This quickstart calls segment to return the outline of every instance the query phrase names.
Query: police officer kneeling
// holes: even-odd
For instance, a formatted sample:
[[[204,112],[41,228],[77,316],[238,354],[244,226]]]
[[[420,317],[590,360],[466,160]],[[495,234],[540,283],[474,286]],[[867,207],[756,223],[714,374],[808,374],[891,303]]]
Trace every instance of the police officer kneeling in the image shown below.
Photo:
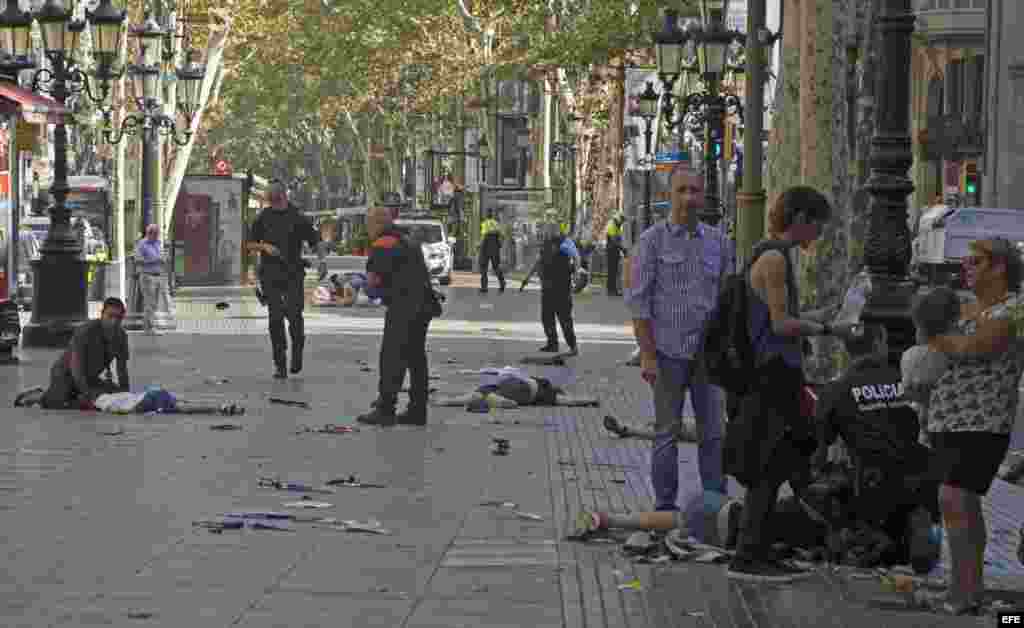
[[[386,311],[380,358],[379,396],[372,411],[356,418],[359,423],[382,426],[426,424],[428,397],[428,366],[425,343],[430,320],[439,314],[440,305],[435,296],[421,248],[412,244],[402,232],[394,228],[392,214],[387,208],[375,207],[367,212],[367,231],[373,243],[367,264],[367,294],[382,298]],[[395,407],[407,370],[410,376],[410,402],[406,412],[396,415]]]
[[[931,451],[918,442],[919,422],[916,414],[903,394],[900,369],[888,362],[886,331],[882,325],[867,324],[861,337],[845,339],[845,346],[853,361],[845,374],[826,388],[821,397],[817,412],[819,448],[811,464],[819,469],[824,466],[828,447],[841,435],[863,477],[860,481],[860,493],[851,510],[860,521],[882,528],[901,550],[901,556],[889,558],[903,563],[907,559],[918,573],[928,572],[938,559],[938,546],[929,535],[933,522],[938,523],[938,479],[932,471]]]

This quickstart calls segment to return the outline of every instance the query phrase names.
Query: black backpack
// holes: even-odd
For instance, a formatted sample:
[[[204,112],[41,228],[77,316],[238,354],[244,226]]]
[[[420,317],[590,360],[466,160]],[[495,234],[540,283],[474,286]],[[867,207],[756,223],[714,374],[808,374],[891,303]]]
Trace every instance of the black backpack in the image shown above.
[[[705,326],[701,354],[702,366],[709,382],[720,387],[731,395],[743,396],[750,390],[756,367],[756,358],[749,331],[750,309],[747,276],[751,267],[764,251],[779,250],[783,252],[787,268],[787,282],[791,285],[793,281],[791,262],[787,254],[792,245],[766,242],[756,248],[752,259],[746,263],[741,271],[726,276],[723,280],[719,298]]]

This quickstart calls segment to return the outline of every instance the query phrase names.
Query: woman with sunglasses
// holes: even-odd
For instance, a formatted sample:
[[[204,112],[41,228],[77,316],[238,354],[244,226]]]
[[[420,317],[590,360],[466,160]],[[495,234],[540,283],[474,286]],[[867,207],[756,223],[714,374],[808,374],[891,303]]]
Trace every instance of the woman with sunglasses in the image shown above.
[[[930,434],[940,480],[939,501],[950,549],[951,567],[948,596],[939,609],[957,615],[979,614],[984,600],[984,554],[987,538],[981,504],[1008,449],[1017,410],[1019,384],[1024,364],[1021,348],[1021,302],[1022,261],[1019,251],[1006,238],[972,241],[969,256],[964,259],[966,282],[977,298],[976,302],[963,305],[955,332],[930,339],[929,347],[948,356],[952,366],[940,378],[931,394],[927,428]]]

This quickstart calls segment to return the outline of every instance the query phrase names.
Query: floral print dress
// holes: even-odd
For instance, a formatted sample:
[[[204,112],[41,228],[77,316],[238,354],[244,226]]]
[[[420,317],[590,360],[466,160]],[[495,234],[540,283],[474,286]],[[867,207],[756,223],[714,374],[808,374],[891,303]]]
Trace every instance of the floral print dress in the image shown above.
[[[938,380],[930,396],[928,419],[928,432],[987,432],[1006,436],[1012,432],[1017,412],[1020,383],[1024,361],[1024,301],[1018,293],[1011,293],[1005,300],[992,306],[980,313],[977,319],[1008,320],[1012,323],[1010,347],[1006,351],[996,356],[951,356],[951,366]],[[977,321],[973,319],[961,319],[957,325],[958,332],[968,336],[977,333]]]

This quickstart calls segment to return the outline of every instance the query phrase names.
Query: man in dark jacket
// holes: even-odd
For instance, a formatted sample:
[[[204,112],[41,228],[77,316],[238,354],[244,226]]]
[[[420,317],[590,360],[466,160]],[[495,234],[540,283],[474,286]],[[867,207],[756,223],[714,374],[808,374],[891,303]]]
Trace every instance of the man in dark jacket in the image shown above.
[[[536,272],[541,276],[541,317],[547,342],[539,351],[557,353],[559,349],[556,321],[556,317],[561,327],[570,355],[578,355],[578,348],[572,318],[572,277],[574,262],[578,260],[579,254],[574,242],[566,236],[557,232],[547,238],[542,246],[539,258],[523,282],[520,291],[524,290],[531,276]]]
[[[103,305],[99,319],[88,321],[76,329],[68,348],[52,366],[49,388],[44,392],[40,401],[41,406],[48,409],[91,409],[93,403],[99,395],[129,390],[129,378],[127,370],[129,351],[127,336],[122,326],[126,310],[124,303],[118,298],[108,298]],[[116,361],[117,363],[117,384],[101,379],[101,375]]]
[[[360,423],[382,426],[427,424],[428,384],[429,377],[425,343],[432,314],[430,310],[435,297],[421,248],[409,241],[403,233],[394,228],[392,214],[385,208],[370,208],[367,214],[367,230],[373,245],[367,263],[367,293],[382,297],[386,311],[380,358],[379,396],[371,411],[356,418]],[[410,401],[406,412],[396,415],[395,407],[407,370],[410,377]]]
[[[845,339],[845,346],[853,361],[846,373],[823,391],[816,411],[819,447],[811,465],[819,469],[825,466],[828,447],[841,435],[856,464],[861,492],[849,509],[864,523],[881,527],[899,546],[909,550],[911,564],[919,571],[927,571],[937,558],[937,548],[929,542],[928,533],[932,523],[938,521],[938,480],[930,470],[930,451],[918,442],[919,424],[916,414],[903,394],[900,369],[888,362],[885,327],[868,324],[860,337]]]
[[[321,244],[321,238],[310,219],[289,203],[288,190],[284,183],[274,182],[270,189],[271,206],[262,210],[253,225],[246,246],[250,253],[260,252],[261,256],[260,276],[263,296],[268,306],[269,326],[276,380],[288,377],[285,369],[287,352],[284,324],[286,317],[291,340],[291,374],[298,374],[303,368],[304,328],[303,314],[305,266],[302,256],[302,243],[306,243],[316,251],[322,267],[326,250]]]

